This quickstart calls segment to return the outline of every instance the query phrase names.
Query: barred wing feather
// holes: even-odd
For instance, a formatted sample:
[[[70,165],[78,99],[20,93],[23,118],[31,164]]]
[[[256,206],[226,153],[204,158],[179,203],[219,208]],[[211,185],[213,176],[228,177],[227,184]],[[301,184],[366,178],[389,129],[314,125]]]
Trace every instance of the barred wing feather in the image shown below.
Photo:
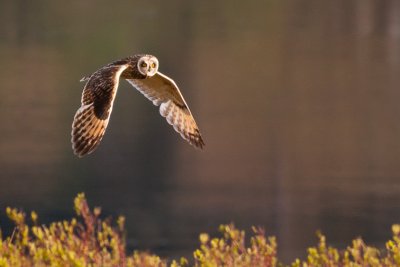
[[[127,79],[127,81],[157,106],[160,106],[160,114],[165,117],[168,123],[172,125],[175,130],[186,140],[191,144],[198,148],[202,149],[205,144],[203,140],[198,127],[192,115],[188,106],[185,101],[176,84],[173,80],[158,71],[154,76],[143,79]]]
[[[126,65],[120,65],[116,66],[107,66],[97,71],[88,78],[82,94],[82,105],[77,111],[74,118],[72,126],[71,140],[74,153],[78,156],[81,157],[92,152],[99,144],[107,128],[112,110],[113,104],[117,90],[121,73],[129,66]]]

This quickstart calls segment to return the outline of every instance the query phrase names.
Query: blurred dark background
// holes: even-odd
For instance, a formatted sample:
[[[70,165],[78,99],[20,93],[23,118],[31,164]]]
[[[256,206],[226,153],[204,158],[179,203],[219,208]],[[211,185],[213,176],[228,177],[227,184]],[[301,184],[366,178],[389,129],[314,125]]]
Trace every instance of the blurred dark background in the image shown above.
[[[391,233],[390,226],[400,221],[400,0],[386,0],[200,1],[56,1],[0,0],[0,224],[4,232],[11,228],[4,211],[6,206],[20,207],[27,211],[37,210],[42,223],[73,216],[72,201],[78,192],[85,192],[90,204],[102,206],[104,216],[124,214],[127,218],[128,248],[149,250],[167,257],[189,255],[198,245],[198,234],[205,231],[215,234],[219,224],[232,222],[248,231],[252,225],[264,227],[268,235],[277,235],[280,256],[288,261],[304,255],[307,247],[316,243],[315,231],[320,229],[327,235],[329,244],[343,247],[355,237],[361,236],[371,245],[382,246]],[[107,134],[96,152],[80,160],[73,155],[70,143],[71,122],[80,102],[83,85],[79,79],[111,61],[138,53],[151,53],[159,58],[162,72],[175,79],[191,108],[207,143],[204,151],[195,150],[180,138],[159,114],[157,109],[126,82],[121,82]]]

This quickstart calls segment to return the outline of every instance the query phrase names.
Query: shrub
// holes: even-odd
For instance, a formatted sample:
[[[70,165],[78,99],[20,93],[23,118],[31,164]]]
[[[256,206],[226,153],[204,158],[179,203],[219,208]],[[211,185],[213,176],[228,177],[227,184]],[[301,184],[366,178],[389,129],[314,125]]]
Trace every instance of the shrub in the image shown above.
[[[84,194],[79,194],[74,201],[77,218],[73,218],[69,221],[55,222],[47,226],[38,224],[38,216],[34,211],[30,215],[31,227],[27,222],[26,214],[16,209],[8,208],[6,210],[8,216],[16,226],[12,234],[4,239],[0,233],[0,266],[112,266],[175,267],[194,266],[198,267],[229,266],[241,267],[254,266],[266,267],[273,266],[285,266],[277,259],[277,243],[275,237],[267,237],[262,229],[253,227],[253,233],[247,243],[245,237],[245,232],[235,228],[233,224],[220,226],[221,236],[211,238],[207,233],[200,234],[200,248],[193,253],[193,259],[182,258],[178,261],[168,262],[155,255],[145,252],[136,251],[129,255],[126,254],[124,235],[124,217],[119,217],[115,225],[109,220],[103,220],[99,218],[100,208],[90,209],[85,198]],[[354,240],[350,246],[341,251],[335,248],[328,246],[324,235],[318,234],[318,243],[316,247],[309,248],[305,260],[296,259],[291,265],[292,267],[331,266],[400,266],[400,225],[392,226],[393,238],[386,243],[386,250],[382,251],[367,245],[359,238]]]
[[[69,221],[56,222],[52,223],[48,226],[42,225],[37,225],[38,217],[35,212],[30,213],[33,226],[29,227],[26,222],[26,216],[23,212],[16,209],[7,208],[6,212],[9,218],[14,222],[16,226],[12,235],[1,241],[0,250],[0,266],[120,266],[166,266],[166,262],[156,256],[145,253],[135,253],[127,258],[123,239],[124,225],[125,217],[119,217],[117,221],[117,226],[114,228],[109,220],[99,220],[100,208],[95,208],[91,211],[83,194],[79,194],[74,201],[76,214],[78,215],[78,219],[74,218]]]

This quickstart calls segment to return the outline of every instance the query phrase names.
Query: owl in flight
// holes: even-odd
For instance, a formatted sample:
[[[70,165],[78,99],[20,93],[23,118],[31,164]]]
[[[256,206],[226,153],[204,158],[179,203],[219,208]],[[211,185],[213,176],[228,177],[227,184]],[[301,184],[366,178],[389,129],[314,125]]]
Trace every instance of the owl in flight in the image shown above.
[[[151,55],[135,55],[111,63],[101,68],[89,76],[80,79],[86,82],[83,92],[81,102],[81,106],[77,111],[74,118],[72,126],[72,145],[74,153],[78,156],[81,157],[92,152],[96,149],[105,133],[110,117],[120,78],[122,78],[126,80],[157,106],[160,106],[159,111],[180,135],[192,145],[198,148],[202,149],[205,144],[195,121],[188,106],[174,81],[158,71],[159,63],[157,58]]]

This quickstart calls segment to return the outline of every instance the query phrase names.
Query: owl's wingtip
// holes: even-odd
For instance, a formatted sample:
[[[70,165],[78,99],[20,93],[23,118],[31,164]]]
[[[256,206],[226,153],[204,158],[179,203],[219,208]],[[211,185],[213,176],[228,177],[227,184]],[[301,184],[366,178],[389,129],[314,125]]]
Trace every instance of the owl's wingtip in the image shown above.
[[[73,153],[76,157],[81,158],[82,158],[87,154],[82,154],[81,151],[76,150],[73,146]]]
[[[193,143],[192,144],[197,148],[201,150],[204,150],[205,148],[205,143],[202,138],[200,134],[197,139],[193,140]]]

